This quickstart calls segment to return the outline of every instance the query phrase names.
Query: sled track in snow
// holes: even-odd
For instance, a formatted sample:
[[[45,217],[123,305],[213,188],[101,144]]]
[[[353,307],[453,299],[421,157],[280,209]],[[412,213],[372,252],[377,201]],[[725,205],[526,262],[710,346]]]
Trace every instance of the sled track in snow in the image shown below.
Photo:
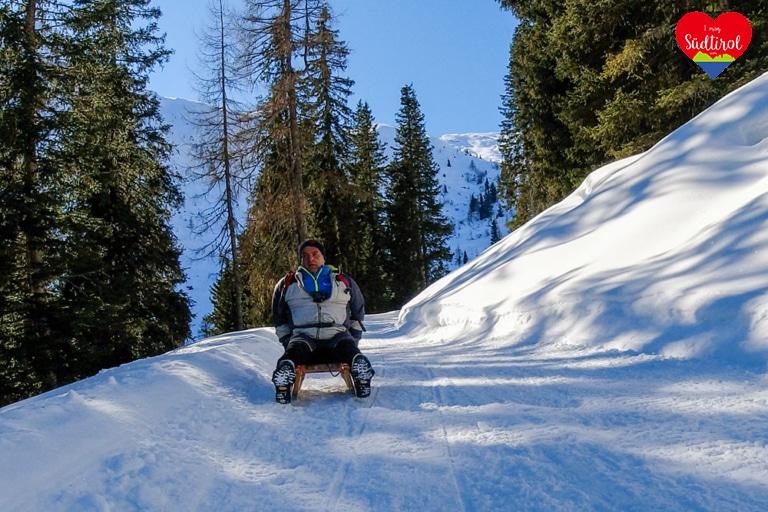
[[[349,476],[358,456],[362,456],[358,443],[361,436],[365,432],[370,414],[370,410],[376,402],[379,390],[374,379],[370,397],[363,399],[351,398],[357,407],[349,407],[346,419],[348,426],[345,437],[350,440],[350,450],[346,451],[342,462],[331,479],[323,510],[332,511],[339,509],[339,505],[345,493],[346,486],[345,482],[350,481]],[[376,372],[375,378],[382,378],[385,374],[386,365],[377,346],[366,349],[365,353],[376,353],[374,368]],[[354,414],[359,410],[359,414]]]
[[[440,419],[440,427],[442,440],[447,454],[453,486],[456,493],[456,503],[461,505],[460,511],[465,511],[466,507],[464,503],[461,486],[458,481],[454,456],[448,437],[445,418],[441,409],[445,405],[445,399],[441,390],[441,386],[432,386],[431,389],[435,401],[437,413]],[[424,370],[430,381],[435,381],[435,375],[433,370],[425,365]]]

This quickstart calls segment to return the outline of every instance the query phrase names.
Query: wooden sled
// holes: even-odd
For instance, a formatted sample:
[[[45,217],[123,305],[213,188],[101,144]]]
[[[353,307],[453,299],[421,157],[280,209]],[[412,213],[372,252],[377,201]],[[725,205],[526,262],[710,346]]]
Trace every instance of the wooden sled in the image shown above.
[[[349,365],[345,363],[319,363],[317,364],[296,365],[295,374],[296,374],[292,392],[292,399],[297,401],[306,374],[311,373],[321,373],[328,372],[335,376],[340,375],[344,380],[349,391],[354,388]]]

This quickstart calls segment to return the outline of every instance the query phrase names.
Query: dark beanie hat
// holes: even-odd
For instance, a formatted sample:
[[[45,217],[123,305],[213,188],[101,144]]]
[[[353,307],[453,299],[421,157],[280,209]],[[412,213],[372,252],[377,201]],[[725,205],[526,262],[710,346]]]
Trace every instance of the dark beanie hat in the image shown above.
[[[321,243],[313,239],[309,239],[302,242],[299,246],[297,252],[300,263],[302,259],[302,251],[307,247],[314,247],[318,249],[321,253],[324,259],[326,258],[325,248]]]

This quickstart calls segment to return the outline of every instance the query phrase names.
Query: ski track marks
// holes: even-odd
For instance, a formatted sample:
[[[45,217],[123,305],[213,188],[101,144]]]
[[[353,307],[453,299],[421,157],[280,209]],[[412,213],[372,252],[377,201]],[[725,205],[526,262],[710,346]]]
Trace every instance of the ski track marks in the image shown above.
[[[310,508],[304,502],[302,510],[320,510],[331,511],[354,510],[387,511],[464,510],[439,407],[434,406],[441,401],[439,389],[431,386],[432,372],[418,360],[413,364],[403,363],[398,356],[394,365],[389,362],[390,354],[398,354],[403,350],[410,352],[408,347],[393,347],[387,338],[389,322],[373,320],[361,347],[370,358],[376,371],[371,397],[358,400],[347,395],[335,396],[331,391],[343,385],[340,379],[323,378],[316,374],[308,375],[306,398],[297,402],[293,407],[319,418],[339,417],[347,426],[335,436],[329,435],[325,441],[332,448],[330,452],[319,446],[314,455],[324,462],[326,489]],[[333,431],[330,423],[317,429]]]
[[[356,462],[358,458],[365,457],[365,447],[360,445],[358,441],[363,435],[369,424],[370,410],[376,402],[378,394],[378,387],[373,387],[370,396],[364,399],[350,397],[351,391],[347,392],[346,399],[353,401],[359,407],[349,410],[347,417],[347,427],[346,438],[348,442],[346,449],[341,445],[339,466],[331,480],[326,495],[325,510],[343,510],[340,504],[343,497],[347,495],[355,496],[354,487],[356,481],[355,474]],[[375,367],[376,374],[374,379],[378,380],[384,377],[386,365],[383,359],[379,358],[378,363]],[[369,348],[364,351],[370,355],[376,354],[376,350]]]

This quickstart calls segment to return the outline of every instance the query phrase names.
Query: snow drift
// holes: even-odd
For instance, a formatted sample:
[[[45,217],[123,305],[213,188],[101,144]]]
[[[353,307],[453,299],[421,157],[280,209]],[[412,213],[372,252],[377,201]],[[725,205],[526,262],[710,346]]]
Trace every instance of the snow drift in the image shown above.
[[[407,330],[442,328],[448,338],[453,327],[471,331],[477,339],[518,345],[549,343],[600,350],[613,349],[687,358],[714,356],[740,362],[763,361],[768,350],[768,145],[768,73],[724,98],[643,154],[596,169],[572,195],[544,212],[488,250],[482,256],[428,288],[403,308],[399,323]]]

